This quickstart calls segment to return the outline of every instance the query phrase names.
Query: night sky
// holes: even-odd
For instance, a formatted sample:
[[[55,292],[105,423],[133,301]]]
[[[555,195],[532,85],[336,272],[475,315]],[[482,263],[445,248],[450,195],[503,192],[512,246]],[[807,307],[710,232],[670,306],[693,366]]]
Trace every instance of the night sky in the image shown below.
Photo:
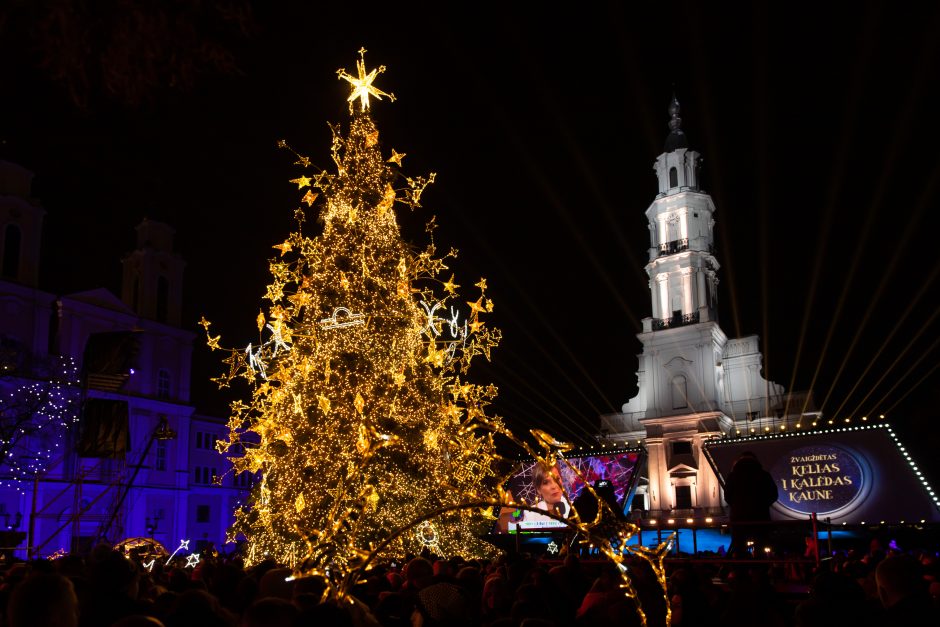
[[[937,113],[940,10],[904,8],[908,3],[791,3],[727,12],[705,3],[677,2],[662,10],[625,3],[567,5],[567,10],[459,3],[450,17],[391,2],[381,9],[315,11],[300,4],[229,0],[222,11],[193,2],[148,9],[150,3],[102,2],[102,6],[139,7],[134,20],[79,12],[65,38],[44,9],[17,6],[1,22],[0,156],[36,172],[34,191],[46,209],[41,286],[59,294],[101,287],[120,293],[120,258],[135,247],[133,227],[146,217],[172,224],[186,266],[184,324],[193,331],[204,314],[232,347],[252,341],[273,248],[289,231],[300,194],[288,180],[303,173],[276,143],[283,138],[319,166],[330,167],[328,122],[347,122],[347,85],[335,76],[340,66],[353,72],[358,48],[367,47],[366,64],[388,66],[376,84],[399,99],[373,105],[385,152],[406,152],[405,175],[438,174],[423,198],[424,209],[400,216],[406,238],[423,243],[423,222],[436,214],[438,245],[462,253],[453,269],[469,300],[474,282],[486,276],[496,309],[489,320],[504,331],[504,343],[474,377],[500,386],[497,411],[519,430],[537,426],[584,444],[597,432],[597,414],[614,411],[635,394],[639,322],[651,312],[645,266],[649,242],[644,213],[657,191],[652,166],[667,134],[667,105],[675,89],[690,145],[704,156],[704,188],[715,200],[721,325],[730,337],[758,333],[765,356],[765,375],[791,389],[809,389],[828,418],[885,414],[923,454],[940,443],[934,421],[940,403],[936,213],[940,207]],[[192,393],[199,410],[222,414],[226,401],[207,380],[222,367],[198,339]],[[222,17],[242,8],[238,26]],[[49,13],[78,2],[56,0]]]

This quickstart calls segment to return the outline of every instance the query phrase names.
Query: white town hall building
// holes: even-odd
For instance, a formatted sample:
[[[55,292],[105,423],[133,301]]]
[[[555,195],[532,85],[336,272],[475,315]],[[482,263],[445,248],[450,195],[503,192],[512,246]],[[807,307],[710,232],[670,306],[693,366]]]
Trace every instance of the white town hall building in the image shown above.
[[[716,208],[712,199],[700,186],[700,154],[690,148],[681,126],[679,103],[674,97],[669,107],[670,133],[654,165],[659,191],[646,211],[650,236],[649,261],[645,267],[649,279],[652,315],[642,320],[642,332],[637,335],[643,346],[637,373],[638,392],[619,412],[600,416],[603,438],[616,445],[644,442],[648,453],[647,473],[640,482],[631,507],[648,511],[648,517],[722,513],[723,499],[721,487],[701,449],[708,438],[791,428],[819,417],[805,394],[786,394],[782,386],[762,378],[762,356],[756,335],[730,340],[717,321],[718,262],[714,253],[714,230]]]

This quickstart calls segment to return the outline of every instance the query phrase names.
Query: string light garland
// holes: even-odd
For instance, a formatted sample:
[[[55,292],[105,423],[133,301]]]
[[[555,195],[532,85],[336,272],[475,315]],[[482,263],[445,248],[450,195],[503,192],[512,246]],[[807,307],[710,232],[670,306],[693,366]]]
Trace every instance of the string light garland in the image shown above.
[[[188,550],[190,539],[181,539],[179,545],[170,555],[164,565],[169,565],[178,552],[182,550]]]
[[[79,422],[80,391],[78,366],[73,358],[66,356],[50,356],[48,366],[50,373],[40,380],[20,378],[15,374],[8,375],[11,384],[0,408],[0,487],[11,487],[23,494],[27,482],[42,474],[64,454],[66,437]]]
[[[143,559],[149,557],[153,558],[152,561],[158,558],[162,559],[168,555],[168,551],[160,542],[148,537],[131,537],[123,540],[113,545],[113,550],[122,552],[125,557],[129,557],[134,554]]]
[[[415,528],[415,533],[420,543],[426,548],[436,555],[441,555],[439,544],[439,535],[435,526],[431,521],[425,520]]]
[[[485,278],[473,285],[479,291],[470,300],[460,294],[448,264],[457,251],[438,252],[433,240],[434,218],[428,221],[429,242],[422,250],[406,243],[399,232],[395,210],[419,207],[423,193],[436,175],[408,177],[398,173],[404,153],[383,154],[378,131],[369,114],[369,97],[390,96],[372,84],[384,67],[367,73],[362,49],[356,75],[338,72],[352,87],[348,131],[332,124],[331,157],[336,170],[312,172],[291,180],[304,194],[295,213],[296,225],[269,263],[271,279],[265,294],[266,307],[257,317],[259,340],[243,349],[223,349],[205,317],[201,320],[210,349],[224,351],[227,372],[214,379],[222,388],[243,379],[250,387],[250,400],[232,402],[228,439],[217,443],[221,452],[230,453],[235,473],[255,472],[260,478],[248,502],[237,510],[230,541],[241,534],[246,538],[248,564],[269,557],[292,568],[295,576],[321,576],[327,583],[326,595],[343,599],[375,561],[430,550],[443,556],[492,554],[496,549],[479,539],[493,525],[495,511],[508,507],[541,512],[532,504],[517,500],[504,488],[511,473],[499,474],[516,460],[498,455],[495,438],[500,437],[547,466],[563,462],[571,446],[542,431],[532,431],[536,447],[515,436],[497,416],[488,415],[497,387],[472,383],[466,376],[475,357],[489,358],[502,336],[484,320],[494,309]],[[632,555],[650,563],[661,585],[668,612],[662,557],[668,552],[669,541],[654,549],[626,545],[639,528],[618,519],[590,485],[584,486],[601,504],[592,520],[582,522],[577,513],[559,521],[620,566],[624,593],[636,602],[641,622],[646,622],[623,562]],[[308,209],[318,211],[318,234],[304,232]],[[302,168],[313,164],[282,140],[278,145],[293,152]]]

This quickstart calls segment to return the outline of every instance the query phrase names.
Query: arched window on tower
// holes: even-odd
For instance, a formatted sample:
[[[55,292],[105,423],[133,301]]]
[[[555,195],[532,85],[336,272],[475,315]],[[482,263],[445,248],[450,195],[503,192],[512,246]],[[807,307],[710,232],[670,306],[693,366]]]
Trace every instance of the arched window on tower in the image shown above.
[[[16,278],[19,272],[19,268],[21,244],[21,234],[19,226],[14,224],[10,224],[5,228],[2,267],[2,276],[8,278]]]
[[[162,276],[158,277],[157,287],[156,318],[158,322],[166,322],[168,315],[169,283],[166,277]]]
[[[688,408],[687,383],[686,376],[679,375],[672,378],[672,405],[673,409]]]
[[[669,182],[670,188],[678,187],[679,184],[678,179],[678,172],[676,167],[671,167],[669,171]]]

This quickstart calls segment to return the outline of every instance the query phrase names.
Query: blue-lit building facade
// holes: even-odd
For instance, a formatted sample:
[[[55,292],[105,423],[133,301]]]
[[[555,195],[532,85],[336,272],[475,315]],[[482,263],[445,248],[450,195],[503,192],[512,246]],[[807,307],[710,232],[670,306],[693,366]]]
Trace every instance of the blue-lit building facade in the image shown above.
[[[0,462],[0,527],[9,539],[26,533],[14,554],[41,556],[134,537],[154,538],[171,551],[188,539],[190,550],[201,551],[209,542],[221,549],[236,506],[247,497],[251,477],[231,473],[231,466],[214,444],[228,432],[224,419],[200,414],[190,402],[191,361],[195,334],[180,327],[184,262],[173,249],[173,231],[168,225],[145,220],[137,227],[136,248],[122,259],[123,271],[121,297],[101,287],[63,296],[43,291],[38,276],[44,208],[31,195],[32,173],[13,164],[0,162],[0,366],[0,412],[4,412]],[[22,409],[16,398],[28,385],[49,385],[61,363],[72,364],[78,375],[76,384],[62,389],[71,419],[48,421],[42,415],[49,407]],[[84,361],[91,337],[130,338],[130,342],[109,345],[120,354],[92,373]],[[88,446],[89,407],[106,408],[107,420],[96,427]]]

